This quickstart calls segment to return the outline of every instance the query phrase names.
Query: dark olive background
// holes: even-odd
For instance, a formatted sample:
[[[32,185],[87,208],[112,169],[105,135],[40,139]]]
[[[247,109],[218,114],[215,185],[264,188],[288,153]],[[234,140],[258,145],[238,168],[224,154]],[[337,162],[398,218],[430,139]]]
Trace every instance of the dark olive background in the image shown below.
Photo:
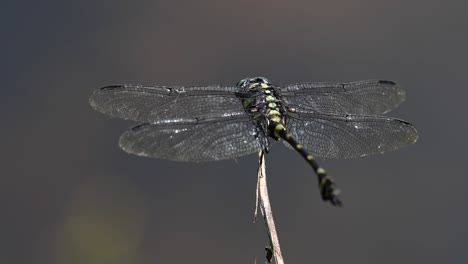
[[[337,209],[320,200],[314,173],[297,153],[277,144],[267,157],[270,196],[286,263],[467,263],[468,223],[467,200],[467,101],[468,21],[466,1],[399,0],[263,1],[50,1],[6,1],[0,10],[1,50],[0,70],[2,82],[0,108],[2,114],[0,184],[0,263],[248,263],[263,263],[267,240],[263,223],[251,224],[254,206],[257,158],[253,155],[230,161],[197,164],[172,162],[127,155],[117,145],[118,135],[134,123],[109,118],[93,110],[88,104],[88,98],[94,89],[110,84],[137,83],[152,85],[233,85],[241,78],[260,75],[279,85],[305,81],[346,81],[381,78],[397,81],[407,91],[407,101],[389,114],[412,122],[419,129],[420,139],[416,144],[396,152],[352,160],[331,160],[322,162],[343,190],[344,209]]]

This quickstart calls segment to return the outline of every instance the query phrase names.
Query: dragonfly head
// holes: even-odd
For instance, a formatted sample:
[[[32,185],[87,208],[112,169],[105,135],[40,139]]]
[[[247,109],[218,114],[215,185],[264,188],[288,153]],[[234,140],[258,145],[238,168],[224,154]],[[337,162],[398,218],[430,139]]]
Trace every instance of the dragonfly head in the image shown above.
[[[260,83],[270,84],[270,83],[267,78],[261,77],[253,77],[251,78],[246,78],[239,81],[236,85],[238,87],[243,87],[241,88],[248,87],[252,84],[255,83],[261,84]]]

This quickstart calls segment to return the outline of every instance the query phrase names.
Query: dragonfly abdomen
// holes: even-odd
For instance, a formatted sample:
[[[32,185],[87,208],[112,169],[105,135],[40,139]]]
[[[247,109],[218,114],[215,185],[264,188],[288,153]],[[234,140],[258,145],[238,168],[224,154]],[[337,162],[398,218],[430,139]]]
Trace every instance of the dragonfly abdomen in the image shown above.
[[[279,120],[279,115],[278,118],[271,118],[268,126],[269,134],[274,136],[274,138],[280,138],[287,142],[297,151],[301,154],[301,155],[309,164],[313,169],[318,177],[320,191],[323,200],[329,200],[334,205],[341,206],[341,202],[338,198],[339,190],[331,177],[327,175],[327,173],[324,168],[320,166],[313,156],[304,149],[303,145],[296,140],[290,133],[288,133],[285,127]]]

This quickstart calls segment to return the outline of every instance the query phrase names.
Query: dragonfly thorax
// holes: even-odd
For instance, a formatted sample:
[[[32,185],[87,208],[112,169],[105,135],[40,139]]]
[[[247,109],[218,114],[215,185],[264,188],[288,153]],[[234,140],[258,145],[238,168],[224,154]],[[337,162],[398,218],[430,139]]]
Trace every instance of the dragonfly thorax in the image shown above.
[[[284,119],[286,112],[284,103],[281,99],[281,95],[278,87],[271,85],[267,79],[262,77],[255,77],[253,78],[247,78],[240,81],[239,80],[238,87],[243,88],[242,92],[243,96],[242,100],[243,106],[246,112],[251,115],[256,122],[261,123],[265,133],[276,139],[279,138],[270,133],[269,124],[272,122],[284,125]]]

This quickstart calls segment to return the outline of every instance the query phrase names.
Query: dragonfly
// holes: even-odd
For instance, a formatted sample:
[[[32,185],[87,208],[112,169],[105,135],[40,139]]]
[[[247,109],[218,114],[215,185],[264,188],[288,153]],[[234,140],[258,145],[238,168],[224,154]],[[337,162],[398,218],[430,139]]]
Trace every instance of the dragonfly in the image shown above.
[[[233,159],[261,151],[268,152],[272,144],[279,141],[299,153],[312,168],[317,176],[321,198],[336,206],[343,205],[338,196],[340,191],[335,182],[319,164],[315,158],[354,158],[391,151],[415,143],[418,138],[418,132],[412,124],[403,120],[382,115],[400,105],[405,100],[405,91],[393,81],[383,80],[368,80],[345,83],[319,82],[301,83],[278,86],[263,77],[252,77],[240,80],[235,86],[167,86],[117,85],[107,86],[94,91],[89,100],[90,105],[96,110],[109,116],[142,123],[124,132],[119,138],[119,145],[125,152],[141,156],[177,161],[192,162],[200,162]]]

